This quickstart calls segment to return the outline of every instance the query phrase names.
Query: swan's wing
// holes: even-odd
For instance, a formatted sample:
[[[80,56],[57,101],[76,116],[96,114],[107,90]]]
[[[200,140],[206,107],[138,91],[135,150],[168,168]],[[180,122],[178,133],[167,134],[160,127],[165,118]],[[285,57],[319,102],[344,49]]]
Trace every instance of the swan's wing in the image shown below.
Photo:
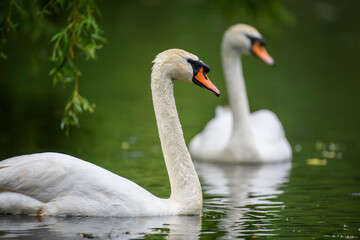
[[[260,110],[251,114],[250,118],[252,131],[254,135],[254,140],[257,145],[260,152],[264,159],[269,159],[269,161],[278,161],[287,160],[291,159],[292,153],[290,145],[287,140],[285,134],[283,127],[280,121],[274,113],[268,110]]]
[[[232,115],[231,110],[227,107],[217,106],[215,113],[215,118],[209,121],[201,133],[197,134],[189,143],[189,150],[193,157],[203,159],[207,158],[212,157],[224,148],[229,139],[231,134],[232,124]]]
[[[107,175],[111,176],[113,174],[106,170],[92,164],[68,155],[56,153],[42,153],[40,154],[24,155],[8,159],[0,162],[0,189],[7,191],[17,192],[29,196],[33,197],[42,202],[48,202],[62,195],[66,194],[70,191],[80,190],[81,185],[86,184],[85,190],[97,187],[94,183],[96,183],[97,178],[103,177]]]
[[[0,162],[0,190],[5,191],[20,193],[27,196],[32,197],[42,202],[47,202],[56,197],[71,186],[64,184],[72,175],[73,171],[76,171],[80,164],[67,168],[66,163],[72,163],[70,156],[52,153],[46,153],[40,154],[25,155],[11,158]]]
[[[130,215],[135,214],[149,203],[158,206],[161,201],[153,195],[135,183],[88,162],[67,155],[56,153],[42,153],[16,157],[0,162],[0,210],[7,211],[10,205],[5,203],[6,199],[10,199],[14,202],[12,206],[19,208],[15,212],[23,212],[30,207],[45,207],[45,209],[50,209],[48,215],[56,215],[60,214],[69,215]],[[140,209],[133,209],[135,205]]]
[[[285,135],[283,127],[280,121],[277,117],[272,111],[266,110],[259,110],[257,111],[252,113],[250,117],[251,126],[255,136],[256,136],[264,141],[275,141],[284,137]]]

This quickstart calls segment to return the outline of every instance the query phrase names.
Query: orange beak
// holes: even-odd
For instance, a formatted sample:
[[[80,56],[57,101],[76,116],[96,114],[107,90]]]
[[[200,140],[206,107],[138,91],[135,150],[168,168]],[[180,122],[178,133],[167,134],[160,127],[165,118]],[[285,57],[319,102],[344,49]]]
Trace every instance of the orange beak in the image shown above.
[[[203,70],[203,66],[198,72],[196,76],[194,76],[194,83],[198,85],[203,88],[207,89],[208,90],[217,96],[221,95],[220,94],[220,92],[216,87],[210,80],[207,75]]]
[[[273,59],[268,53],[263,45],[259,42],[255,42],[252,47],[252,51],[254,55],[255,55],[260,59],[267,64],[271,66],[275,63]]]

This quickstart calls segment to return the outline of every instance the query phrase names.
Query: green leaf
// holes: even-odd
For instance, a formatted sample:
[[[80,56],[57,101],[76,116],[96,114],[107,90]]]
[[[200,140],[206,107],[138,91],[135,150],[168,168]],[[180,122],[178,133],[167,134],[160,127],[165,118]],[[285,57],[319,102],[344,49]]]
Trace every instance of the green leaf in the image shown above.
[[[2,52],[0,52],[0,58],[4,59],[5,60],[8,58],[7,55]]]
[[[63,34],[63,32],[59,32],[53,36],[50,41],[51,42],[55,41],[56,40],[62,36]]]
[[[103,47],[101,43],[106,43],[106,39],[102,36],[103,32],[101,28],[96,21],[95,14],[101,15],[93,0],[76,0],[72,1],[66,0],[50,0],[42,10],[42,14],[50,14],[62,12],[67,12],[67,25],[53,36],[50,41],[52,45],[52,50],[51,59],[54,63],[54,67],[49,71],[49,75],[52,76],[54,84],[60,82],[66,84],[70,82],[75,82],[74,90],[70,100],[66,104],[64,110],[64,115],[62,120],[60,126],[68,134],[70,126],[79,126],[79,115],[84,112],[94,113],[95,105],[89,103],[89,101],[78,93],[78,80],[81,75],[78,63],[82,55],[87,59],[95,59],[97,50]]]

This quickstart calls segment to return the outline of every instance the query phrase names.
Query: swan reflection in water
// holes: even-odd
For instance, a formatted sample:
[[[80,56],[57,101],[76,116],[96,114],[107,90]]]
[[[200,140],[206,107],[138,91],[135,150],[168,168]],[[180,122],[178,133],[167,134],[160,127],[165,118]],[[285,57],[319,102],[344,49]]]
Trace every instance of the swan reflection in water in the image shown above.
[[[227,237],[236,237],[250,235],[257,235],[260,230],[262,235],[271,235],[272,229],[270,222],[271,220],[279,218],[281,211],[285,204],[276,198],[284,192],[279,188],[284,185],[288,180],[291,167],[291,162],[287,162],[274,164],[256,165],[239,165],[199,162],[195,161],[195,166],[202,183],[204,195],[208,197],[204,199],[204,214],[212,214],[211,211],[215,211],[223,215],[218,227],[221,230],[225,231]]]
[[[169,239],[198,239],[201,227],[201,216],[173,216],[151,217],[123,217],[119,218],[113,217],[66,217],[62,218],[54,217],[45,217],[41,218],[26,216],[3,216],[0,216],[0,239],[10,239],[8,238],[18,239],[22,238],[27,239],[87,239],[91,238],[100,239],[135,239],[153,235]]]

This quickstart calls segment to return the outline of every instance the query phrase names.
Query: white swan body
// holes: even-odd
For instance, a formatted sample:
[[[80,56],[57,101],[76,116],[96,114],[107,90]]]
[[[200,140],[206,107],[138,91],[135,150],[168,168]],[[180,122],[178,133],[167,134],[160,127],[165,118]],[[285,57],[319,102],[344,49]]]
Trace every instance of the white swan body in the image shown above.
[[[291,147],[287,140],[281,123],[275,114],[268,110],[260,110],[253,113],[250,113],[240,59],[242,54],[247,54],[251,53],[257,56],[270,66],[274,63],[273,59],[268,55],[264,47],[264,41],[256,29],[244,24],[239,24],[231,27],[225,32],[222,43],[222,57],[223,65],[229,98],[230,108],[222,107],[217,107],[215,117],[206,126],[203,131],[194,137],[189,144],[189,149],[191,154],[196,160],[214,162],[245,163],[260,163],[279,162],[291,160],[292,154]]]
[[[57,153],[38,153],[40,154],[25,155],[11,158],[1,162],[0,212],[19,214],[62,215],[118,216],[130,216],[142,214],[149,215],[155,215],[155,211],[159,215],[163,215],[171,209],[173,214],[175,214],[175,206],[168,200],[158,198],[136,184],[126,179],[93,164],[68,155]]]
[[[93,164],[74,157],[58,153],[43,153],[14,157],[0,162],[0,213],[21,214],[28,214],[44,216],[51,215],[103,216],[149,216],[172,215],[196,215],[201,212],[202,204],[202,196],[200,183],[184,141],[173,94],[173,80],[177,79],[197,83],[218,95],[219,91],[211,83],[206,74],[209,70],[208,66],[203,63],[194,55],[182,50],[172,49],[160,53],[154,61],[151,84],[155,111],[160,138],[171,185],[171,195],[169,199],[160,199],[136,184]]]

